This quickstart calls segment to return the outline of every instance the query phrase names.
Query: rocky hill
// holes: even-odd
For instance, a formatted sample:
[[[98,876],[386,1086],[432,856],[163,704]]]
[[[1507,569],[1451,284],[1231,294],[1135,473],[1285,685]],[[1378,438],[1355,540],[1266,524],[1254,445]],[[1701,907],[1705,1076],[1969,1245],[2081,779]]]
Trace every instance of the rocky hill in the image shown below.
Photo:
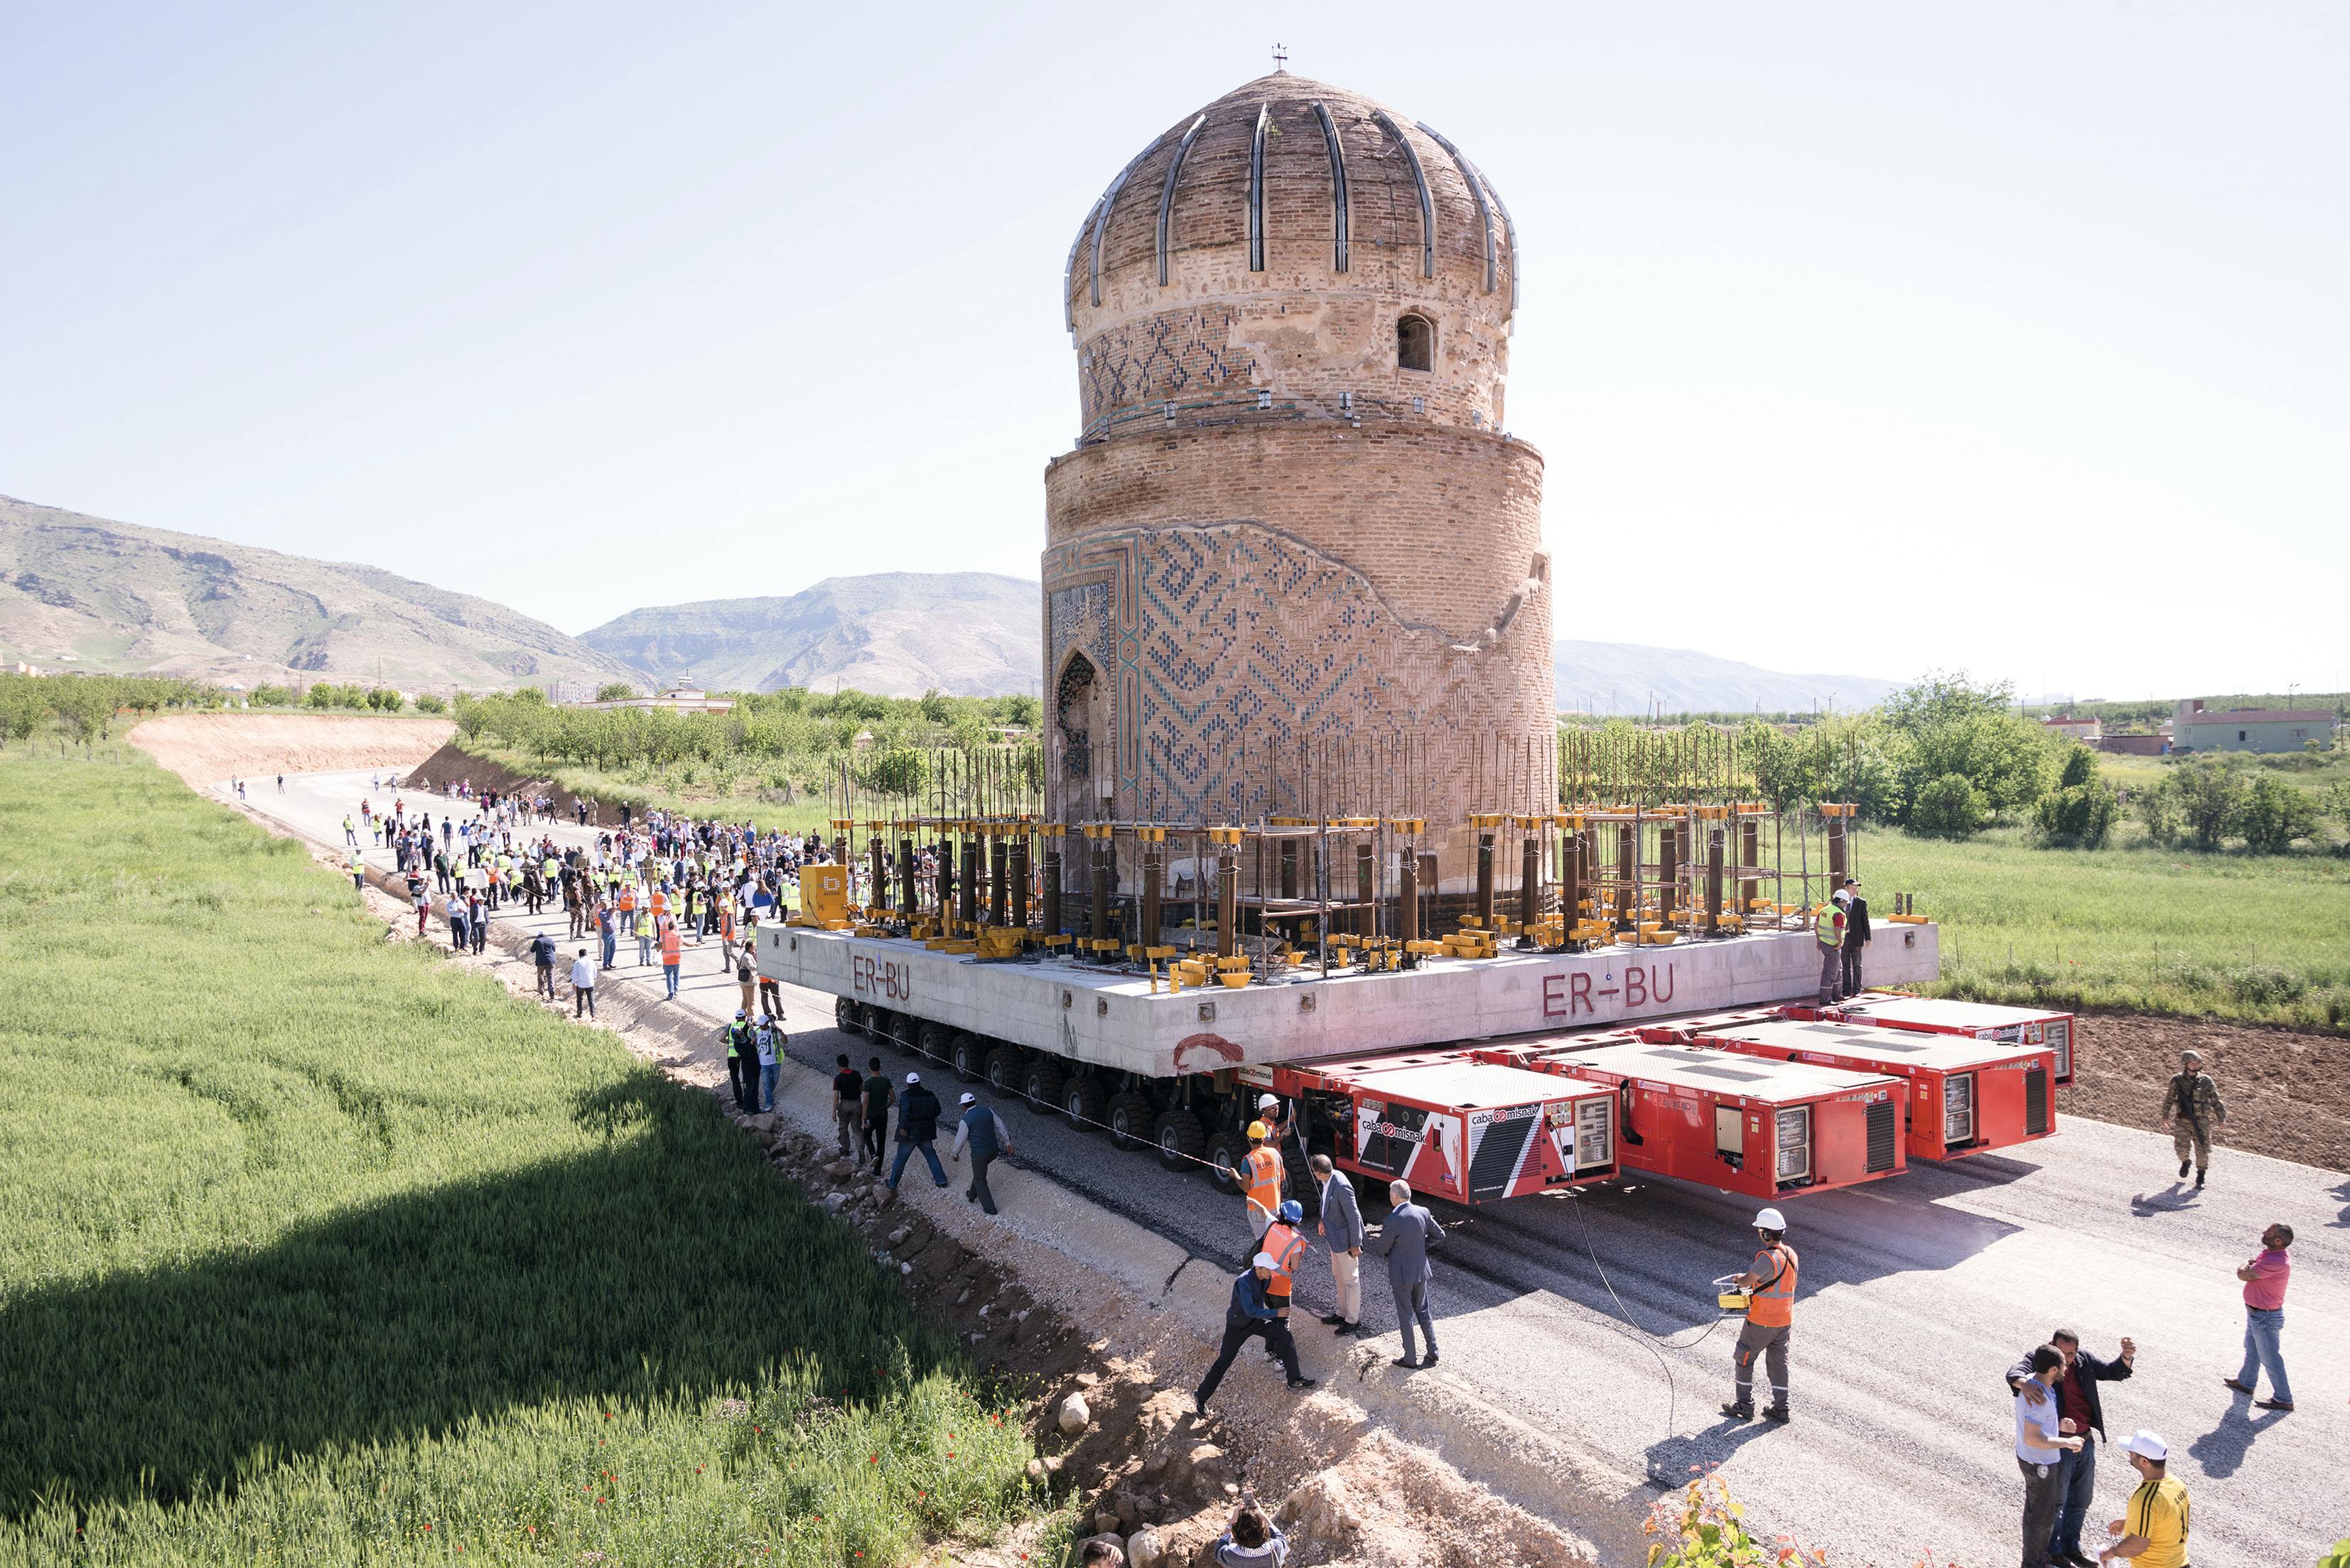
[[[829,690],[833,684],[887,695],[915,696],[933,688],[951,695],[1034,694],[1041,679],[1041,588],[1035,581],[985,573],[920,574],[898,572],[826,579],[799,593],[784,597],[714,600],[637,609],[581,634],[583,643],[640,671],[650,684],[760,691],[803,685]]]
[[[631,672],[556,628],[488,600],[442,589],[371,566],[305,558],[224,541],[112,522],[0,496],[0,659],[110,671],[182,674],[245,686],[323,680],[378,681],[409,691],[632,679]]]
[[[1561,711],[1637,715],[1647,712],[1761,711],[1857,711],[1872,706],[1896,687],[1896,681],[1856,674],[1786,674],[1694,650],[1562,639],[1555,642],[1555,702]]]

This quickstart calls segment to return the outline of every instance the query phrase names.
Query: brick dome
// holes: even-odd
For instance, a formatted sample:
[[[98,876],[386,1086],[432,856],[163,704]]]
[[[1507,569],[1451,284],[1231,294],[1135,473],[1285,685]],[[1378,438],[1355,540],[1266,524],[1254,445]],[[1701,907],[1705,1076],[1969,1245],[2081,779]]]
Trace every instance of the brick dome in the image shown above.
[[[1282,72],[1250,82],[1171,125],[1128,163],[1088,212],[1073,240],[1065,273],[1066,321],[1078,353],[1084,443],[1137,431],[1265,418],[1427,422],[1494,430],[1502,423],[1507,345],[1519,281],[1515,231],[1497,191],[1469,159],[1427,126],[1358,94]]]

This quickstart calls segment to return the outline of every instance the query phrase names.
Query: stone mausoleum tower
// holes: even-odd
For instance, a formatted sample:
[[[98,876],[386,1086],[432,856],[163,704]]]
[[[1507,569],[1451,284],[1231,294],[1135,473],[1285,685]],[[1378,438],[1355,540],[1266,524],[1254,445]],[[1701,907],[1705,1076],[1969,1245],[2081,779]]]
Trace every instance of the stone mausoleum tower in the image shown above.
[[[1540,534],[1541,455],[1503,431],[1507,353],[1519,283],[1516,233],[1499,194],[1463,151],[1410,117],[1345,90],[1279,72],[1246,85],[1171,125],[1119,171],[1076,233],[1064,281],[1084,419],[1076,447],[1048,464],[1045,627],[1048,811],[1058,819],[1218,825],[1323,814],[1417,815],[1450,847],[1471,810],[1548,810],[1555,790],[1549,564]],[[1448,883],[1467,867],[1448,853]]]

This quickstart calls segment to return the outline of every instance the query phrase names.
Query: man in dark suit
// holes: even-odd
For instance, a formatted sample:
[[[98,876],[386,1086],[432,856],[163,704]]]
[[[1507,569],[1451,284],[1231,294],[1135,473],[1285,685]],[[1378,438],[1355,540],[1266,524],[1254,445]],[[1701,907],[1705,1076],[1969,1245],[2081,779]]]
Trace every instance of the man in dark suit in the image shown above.
[[[1354,1334],[1359,1330],[1360,1295],[1359,1262],[1366,1235],[1357,1197],[1346,1174],[1336,1172],[1329,1156],[1315,1155],[1309,1162],[1320,1192],[1317,1230],[1328,1247],[1334,1281],[1335,1310],[1321,1320],[1342,1336]]]
[[[1842,995],[1847,998],[1858,994],[1863,988],[1863,950],[1872,937],[1866,903],[1859,893],[1856,877],[1846,876],[1841,891],[1846,904],[1846,918],[1841,952]]]
[[[1408,1369],[1437,1365],[1439,1358],[1427,1289],[1432,1274],[1428,1257],[1429,1249],[1443,1241],[1444,1233],[1429,1209],[1413,1203],[1409,1184],[1398,1179],[1390,1183],[1391,1211],[1371,1248],[1387,1260],[1388,1275],[1396,1307],[1404,1354],[1391,1364]],[[1415,1355],[1414,1322],[1429,1345],[1424,1361]]]

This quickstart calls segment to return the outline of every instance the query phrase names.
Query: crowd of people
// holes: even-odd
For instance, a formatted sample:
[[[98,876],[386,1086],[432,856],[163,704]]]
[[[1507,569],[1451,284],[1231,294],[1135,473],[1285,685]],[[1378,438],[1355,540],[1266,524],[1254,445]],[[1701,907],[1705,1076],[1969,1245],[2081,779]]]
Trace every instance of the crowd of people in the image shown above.
[[[463,782],[444,793],[472,812],[411,810],[401,794],[382,813],[367,798],[342,823],[356,879],[363,874],[360,842],[390,848],[414,900],[420,935],[426,934],[436,894],[453,950],[482,951],[491,913],[517,902],[535,914],[559,901],[578,947],[567,971],[576,1015],[593,1016],[598,977],[616,968],[660,969],[668,997],[677,996],[684,948],[718,944],[718,968],[741,985],[742,1005],[721,1032],[733,1103],[745,1114],[773,1109],[785,1037],[776,984],[756,975],[757,927],[789,910],[802,867],[829,860],[822,840],[654,811],[596,831],[591,844],[556,845],[551,799],[473,791]],[[2107,1438],[2101,1386],[2131,1377],[2138,1347],[2126,1336],[2110,1359],[2084,1349],[2078,1331],[2062,1326],[2007,1370],[2023,1497],[2023,1568],[2088,1568],[2081,1538],[2094,1509],[2097,1444]],[[1278,1096],[1262,1096],[1239,1177],[1255,1251],[1232,1282],[1222,1346],[1193,1397],[1201,1414],[1243,1345],[1257,1338],[1293,1389],[1310,1390],[1292,1334],[1292,1297],[1309,1244],[1300,1202],[1285,1198],[1284,1156],[1295,1132]],[[1437,1365],[1429,1256],[1446,1232],[1404,1182],[1392,1182],[1384,1221],[1367,1226],[1349,1179],[1321,1154],[1305,1162],[1319,1198],[1315,1232],[1328,1252],[1336,1309],[1321,1320],[1339,1338],[1361,1332],[1360,1260],[1367,1250],[1384,1259],[1407,1370]],[[915,1071],[895,1083],[877,1055],[860,1071],[842,1054],[832,1084],[837,1153],[880,1176],[894,1112],[896,1152],[885,1179],[893,1197],[909,1164],[919,1156],[938,1188],[951,1184],[936,1147],[947,1109]],[[1776,1209],[1757,1216],[1758,1251],[1732,1285],[1749,1297],[1725,1417],[1753,1418],[1753,1368],[1765,1366],[1772,1420],[1789,1419],[1787,1353],[1801,1263]],[[2185,1568],[2191,1505],[2160,1435],[2142,1428],[2114,1442],[2137,1480],[2094,1561],[2128,1560],[2141,1568]],[[2239,1272],[2246,1313],[2243,1366],[2223,1382],[2239,1396],[2272,1412],[2294,1408],[2281,1348],[2292,1228],[2275,1224]],[[2225,1106],[2198,1053],[2189,1051],[2160,1107],[2186,1178],[2202,1189]],[[988,1168],[1013,1148],[1011,1128],[972,1092],[960,1096],[950,1159],[972,1161],[965,1199],[996,1213]],[[1858,988],[1860,955],[1869,938],[1866,907],[1849,878],[1820,920],[1823,999]],[[1237,1565],[1283,1561],[1286,1542],[1245,1496],[1215,1560]],[[542,931],[531,947],[542,999],[557,1002],[558,944]],[[624,940],[633,941],[634,966],[622,963]]]

